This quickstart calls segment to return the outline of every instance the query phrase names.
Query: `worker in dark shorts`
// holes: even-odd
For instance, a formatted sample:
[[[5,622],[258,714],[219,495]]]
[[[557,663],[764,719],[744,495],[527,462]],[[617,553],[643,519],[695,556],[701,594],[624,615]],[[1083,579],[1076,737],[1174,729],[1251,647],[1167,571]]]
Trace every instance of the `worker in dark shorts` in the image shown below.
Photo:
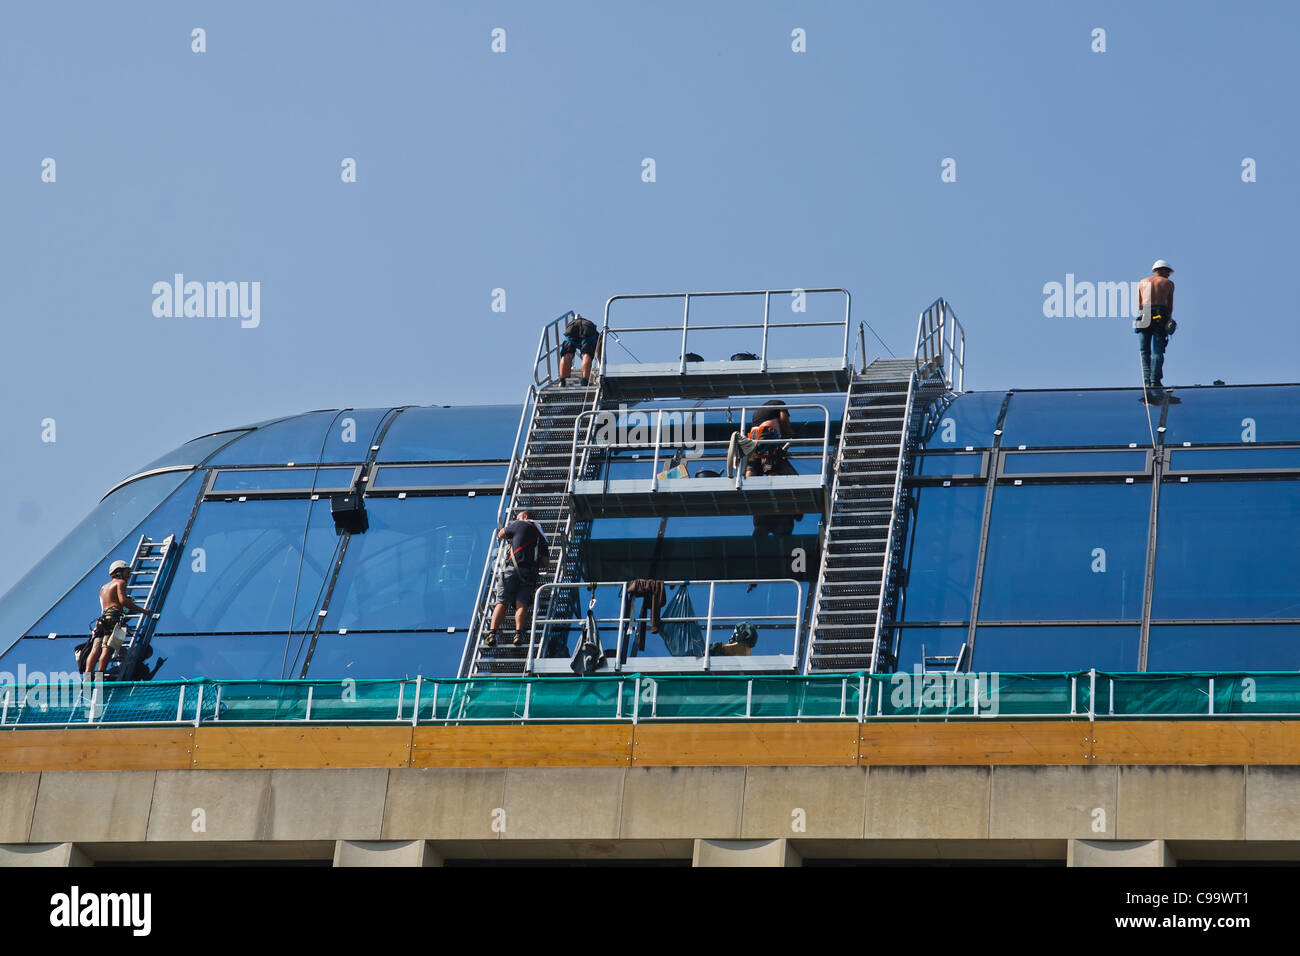
[[[488,633],[483,640],[484,646],[490,647],[496,645],[508,605],[515,605],[515,635],[512,642],[516,646],[522,643],[529,613],[541,572],[547,569],[549,562],[549,543],[540,526],[532,520],[527,510],[520,510],[517,520],[509,523],[499,531],[497,536],[509,550],[506,565],[494,586],[493,595],[494,608]]]
[[[1160,397],[1163,387],[1162,378],[1164,357],[1168,339],[1174,328],[1172,319],[1174,284],[1169,277],[1174,271],[1165,260],[1159,259],[1152,266],[1152,275],[1145,278],[1138,284],[1138,302],[1140,317],[1134,321],[1134,330],[1140,337],[1140,348],[1145,392],[1149,391],[1155,397]]]
[[[589,386],[593,360],[598,351],[600,337],[599,330],[591,321],[574,312],[569,312],[571,319],[565,330],[565,338],[561,345],[559,365],[559,383],[562,387],[571,372],[575,353],[582,353],[581,372],[581,381],[583,386]]]
[[[147,614],[147,609],[138,605],[130,598],[127,588],[127,582],[130,576],[130,567],[125,561],[117,560],[110,567],[110,581],[101,587],[99,594],[101,614],[94,624],[91,647],[85,663],[84,674],[93,675],[97,667],[101,674],[106,668],[114,650],[108,646],[109,638],[115,629],[131,613]]]

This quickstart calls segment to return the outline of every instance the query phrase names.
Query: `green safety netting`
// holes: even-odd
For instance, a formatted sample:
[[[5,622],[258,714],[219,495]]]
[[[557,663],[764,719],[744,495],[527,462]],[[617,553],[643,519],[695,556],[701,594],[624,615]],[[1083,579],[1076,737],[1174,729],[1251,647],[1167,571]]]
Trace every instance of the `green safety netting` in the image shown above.
[[[992,719],[1018,717],[1123,717],[1300,716],[1300,674],[1262,672],[1152,674],[1088,672],[1037,674],[950,674],[934,672],[884,675],[677,676],[629,675],[609,677],[492,677],[458,680],[208,681],[32,685],[24,689],[0,684],[0,725],[6,728],[72,726],[91,723],[144,724],[238,722],[462,722],[801,719]]]

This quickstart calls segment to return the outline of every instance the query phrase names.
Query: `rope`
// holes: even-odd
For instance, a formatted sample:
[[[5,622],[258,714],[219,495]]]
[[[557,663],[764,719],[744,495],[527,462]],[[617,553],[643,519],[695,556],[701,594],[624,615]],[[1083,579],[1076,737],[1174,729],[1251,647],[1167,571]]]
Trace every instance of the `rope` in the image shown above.
[[[1139,363],[1142,374],[1143,404],[1146,415],[1153,452],[1156,444],[1150,409],[1148,387],[1146,381],[1146,370],[1141,368],[1142,355],[1139,351]]]

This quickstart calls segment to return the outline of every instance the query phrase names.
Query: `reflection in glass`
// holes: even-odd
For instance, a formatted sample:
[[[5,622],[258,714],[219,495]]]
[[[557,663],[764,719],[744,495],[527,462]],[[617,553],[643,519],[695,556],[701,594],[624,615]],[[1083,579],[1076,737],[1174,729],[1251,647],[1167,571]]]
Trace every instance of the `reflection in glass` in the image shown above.
[[[1198,671],[1254,670],[1263,671],[1300,670],[1300,625],[1153,625],[1150,631],[1148,654],[1148,671]]]
[[[364,627],[371,630],[464,628],[469,624],[495,524],[498,501],[495,497],[376,498],[367,500],[370,529],[352,538],[343,562],[324,626],[329,629]]]
[[[299,631],[313,625],[340,538],[335,532],[328,498],[314,502],[300,499],[238,502],[208,501],[201,504],[185,546],[187,555],[179,564],[155,634],[269,631],[274,632]]]
[[[979,613],[980,621],[1139,619],[1142,609],[1151,489],[1146,484],[999,485],[993,501]]]
[[[913,488],[909,493],[915,508],[907,533],[907,548],[904,558],[905,584],[901,589],[897,619],[901,621],[961,621],[969,618],[985,491],[983,487]]]
[[[1155,619],[1300,617],[1300,542],[1295,531],[1300,525],[1300,482],[1281,480],[1164,482],[1161,489],[1152,614]]]

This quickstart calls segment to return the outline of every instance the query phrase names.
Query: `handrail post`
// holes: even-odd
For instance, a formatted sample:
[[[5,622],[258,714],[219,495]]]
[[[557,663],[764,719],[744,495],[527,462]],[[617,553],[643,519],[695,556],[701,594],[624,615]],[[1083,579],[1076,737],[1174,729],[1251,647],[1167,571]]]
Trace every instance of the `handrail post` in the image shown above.
[[[705,635],[705,643],[703,663],[703,670],[707,672],[709,668],[710,656],[711,633],[715,601],[715,593],[716,581],[711,580],[709,583],[709,595],[706,622]]]
[[[679,374],[684,375],[686,370],[687,337],[690,294],[686,293],[684,296],[684,307],[682,331],[681,352]]]
[[[846,367],[848,364],[848,355],[850,331],[851,313],[851,295],[846,288],[844,291],[845,299],[845,313],[842,352],[842,362]]]
[[[1090,720],[1095,720],[1096,677],[1096,668],[1091,668],[1089,678],[1089,701],[1088,716]]]
[[[422,675],[417,675],[415,682],[415,698],[411,723],[413,727],[418,726],[419,709],[422,686]]]
[[[656,422],[654,446],[654,458],[652,466],[652,475],[650,491],[655,493],[658,483],[658,469],[657,465],[659,456],[660,447],[663,409],[658,409],[656,416]]]
[[[181,724],[183,721],[183,711],[185,691],[185,684],[182,683],[179,688],[176,722]]]
[[[769,329],[770,301],[770,291],[765,291],[764,296],[764,311],[762,337],[760,363],[760,372],[766,372],[768,367],[767,360]]]
[[[311,711],[313,700],[314,685],[309,684],[305,708],[304,722],[309,722],[311,719]],[[200,696],[202,691],[200,686]]]
[[[431,723],[436,723],[437,719],[437,710],[439,691],[439,682],[435,680],[433,683],[433,694],[431,704]]]
[[[859,674],[859,696],[858,721],[862,722],[868,709],[869,696],[871,684],[867,680],[864,674]]]
[[[615,660],[615,670],[620,672],[624,661],[624,633],[630,624],[626,619],[628,605],[627,592],[628,582],[623,581],[620,588],[619,623],[616,638],[617,642]],[[627,630],[629,642],[631,635],[631,629]]]
[[[198,692],[195,717],[192,725],[196,728],[200,727],[204,686],[200,684]]]
[[[636,725],[639,721],[639,703],[641,695],[641,678],[638,674],[635,679],[633,708],[631,718],[633,725]]]
[[[543,584],[534,591],[534,604],[530,618],[529,644],[526,656],[524,671],[525,675],[531,673],[534,659],[534,649],[540,604],[541,591],[554,586],[550,584]]]
[[[748,720],[752,715],[752,703],[753,681],[751,677],[747,682],[746,709],[745,715]]]
[[[10,704],[11,692],[10,688],[6,686],[2,708],[0,708],[0,725],[7,723],[7,716]]]
[[[820,406],[824,414],[824,429],[821,468],[821,480],[823,485],[827,482],[827,469],[829,445],[829,410],[824,406]]]

